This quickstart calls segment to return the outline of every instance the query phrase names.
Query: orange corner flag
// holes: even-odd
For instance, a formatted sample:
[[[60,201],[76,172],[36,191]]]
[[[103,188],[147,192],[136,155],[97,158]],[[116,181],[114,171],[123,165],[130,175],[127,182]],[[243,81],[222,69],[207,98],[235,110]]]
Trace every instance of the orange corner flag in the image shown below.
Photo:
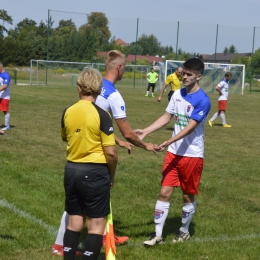
[[[116,254],[117,256],[116,249],[116,248],[114,236],[114,231],[113,224],[112,211],[111,200],[110,202],[110,213],[107,218],[106,231],[106,260],[112,260],[116,259]]]

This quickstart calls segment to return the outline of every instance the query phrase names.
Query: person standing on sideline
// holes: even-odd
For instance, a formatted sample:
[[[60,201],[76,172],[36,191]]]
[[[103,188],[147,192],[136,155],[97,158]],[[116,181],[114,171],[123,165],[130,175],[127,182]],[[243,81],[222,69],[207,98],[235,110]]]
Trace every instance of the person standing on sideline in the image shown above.
[[[112,119],[108,112],[103,110],[94,103],[101,90],[102,82],[101,74],[96,69],[90,68],[83,71],[77,79],[77,83],[80,100],[76,103],[63,111],[61,122],[61,132],[62,140],[67,142],[67,162],[65,166],[64,177],[64,185],[66,197],[65,205],[66,211],[69,215],[68,220],[68,224],[64,236],[64,260],[70,260],[75,259],[76,252],[80,235],[87,218],[88,234],[86,238],[83,255],[83,259],[93,260],[98,258],[102,245],[103,234],[106,224],[107,217],[110,213],[110,190],[114,184],[117,161],[117,154]]]
[[[96,104],[103,109],[109,112],[115,121],[120,131],[126,140],[132,144],[136,146],[155,153],[158,146],[150,143],[146,143],[141,140],[132,129],[126,116],[126,108],[125,103],[121,95],[115,87],[115,83],[121,79],[123,75],[126,62],[125,56],[122,52],[115,50],[111,50],[105,58],[106,71],[103,80],[102,87],[100,95],[96,98]],[[62,216],[58,233],[54,244],[52,247],[52,254],[57,255],[63,255],[63,238],[68,219],[68,215],[66,211],[65,211]],[[115,236],[115,244],[124,244],[129,238],[126,236]],[[104,233],[103,240],[103,246],[106,242],[106,237]],[[118,139],[116,136],[116,143]]]
[[[225,76],[221,81],[215,88],[216,91],[219,92],[218,105],[218,110],[208,122],[211,127],[214,120],[219,116],[221,117],[223,127],[228,128],[232,127],[231,125],[227,124],[226,123],[225,113],[227,105],[228,98],[229,82],[232,78],[232,74],[231,72],[227,72],[226,71]]]
[[[145,96],[148,97],[150,89],[151,86],[152,88],[152,97],[154,97],[154,93],[155,85],[158,79],[158,74],[155,72],[153,67],[152,67],[150,72],[149,73],[148,72],[146,76],[148,83],[147,92]]]
[[[178,67],[175,72],[167,76],[166,80],[162,88],[159,96],[157,99],[158,102],[161,102],[163,94],[164,93],[167,86],[170,85],[171,88],[168,94],[168,101],[170,101],[171,97],[175,91],[181,88],[182,74],[183,69],[182,67]]]
[[[4,115],[4,126],[2,129],[3,131],[11,129],[10,124],[9,102],[10,102],[10,84],[11,78],[8,72],[6,71],[5,70],[2,62],[0,62],[0,110],[3,111]]]
[[[162,243],[162,237],[163,229],[168,213],[170,205],[170,200],[175,187],[181,186],[183,195],[182,224],[179,230],[176,234],[173,240],[174,243],[190,239],[189,226],[196,209],[195,195],[198,195],[198,189],[203,167],[204,145],[204,127],[209,110],[211,106],[210,99],[200,87],[199,82],[204,71],[204,63],[200,60],[196,58],[190,58],[183,65],[183,84],[185,87],[175,91],[166,109],[165,113],[149,126],[142,130],[136,130],[136,132],[142,140],[147,135],[159,129],[170,122],[171,118],[174,117],[174,130],[171,138],[163,143],[159,146],[162,152],[168,145],[168,150],[165,157],[162,172],[162,176],[161,187],[158,199],[155,206],[154,220],[155,224],[155,231],[148,240],[144,241],[144,245],[149,246]]]

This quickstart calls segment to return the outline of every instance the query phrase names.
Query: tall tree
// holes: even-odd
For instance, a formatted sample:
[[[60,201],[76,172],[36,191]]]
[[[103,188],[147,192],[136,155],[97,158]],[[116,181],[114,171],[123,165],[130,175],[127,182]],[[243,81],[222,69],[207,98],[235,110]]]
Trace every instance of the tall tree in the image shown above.
[[[237,53],[237,50],[235,46],[233,45],[232,44],[229,48],[229,53]]]
[[[7,30],[4,25],[5,22],[7,22],[7,23],[12,25],[13,20],[11,16],[8,15],[6,10],[1,9],[0,12],[0,20],[2,20],[2,25],[0,25],[0,37],[3,38],[4,36],[4,32],[7,32]]]
[[[151,56],[157,55],[159,52],[160,46],[161,44],[156,37],[152,34],[148,36],[149,35],[143,34],[142,35],[138,40],[138,44],[143,48],[143,55],[149,54]]]
[[[109,22],[105,14],[101,12],[92,12],[91,14],[87,16],[87,24],[92,27],[94,27],[101,36],[107,41],[110,39],[111,35],[111,33],[108,26]]]

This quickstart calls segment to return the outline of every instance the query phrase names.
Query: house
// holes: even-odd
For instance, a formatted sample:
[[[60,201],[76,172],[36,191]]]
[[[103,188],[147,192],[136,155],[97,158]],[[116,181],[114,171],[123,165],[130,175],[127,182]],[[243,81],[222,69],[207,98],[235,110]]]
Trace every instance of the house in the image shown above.
[[[136,60],[140,60],[147,59],[150,64],[153,65],[157,63],[158,62],[163,62],[163,59],[161,57],[157,56],[141,55],[136,55]],[[130,62],[133,63],[135,60],[135,55],[133,54],[129,54],[126,59],[128,61],[126,62]],[[108,52],[97,52],[96,56],[102,58],[100,57],[105,57],[107,53]]]
[[[115,44],[117,45],[121,45],[122,47],[126,47],[130,45],[122,40],[122,39],[119,38],[115,40]]]
[[[249,57],[251,57],[251,53],[217,53],[215,54],[210,55],[206,55],[203,57],[203,61],[205,62],[212,63],[225,63],[230,64],[234,58]]]

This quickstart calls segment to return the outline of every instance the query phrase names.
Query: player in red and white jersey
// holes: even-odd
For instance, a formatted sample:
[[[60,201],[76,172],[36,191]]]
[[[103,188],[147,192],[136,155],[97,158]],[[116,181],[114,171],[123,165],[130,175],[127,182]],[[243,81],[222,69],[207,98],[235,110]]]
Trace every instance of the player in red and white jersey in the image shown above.
[[[226,71],[225,76],[221,81],[215,88],[215,90],[219,92],[218,105],[218,110],[208,122],[211,127],[213,125],[213,121],[219,116],[221,117],[223,127],[228,128],[229,128],[232,126],[226,123],[225,113],[227,105],[228,98],[229,82],[232,78],[232,74],[231,72],[227,72]]]
[[[184,241],[190,239],[189,226],[196,209],[195,195],[197,194],[203,167],[204,147],[204,127],[209,110],[211,106],[209,98],[199,85],[200,80],[204,71],[204,63],[195,57],[186,61],[183,65],[183,85],[185,87],[174,92],[164,114],[148,127],[142,130],[138,129],[136,132],[142,140],[147,135],[158,130],[165,125],[169,123],[173,116],[174,119],[174,130],[171,138],[160,145],[161,151],[168,147],[168,150],[164,160],[160,193],[155,206],[155,213],[154,217],[155,227],[155,231],[148,240],[144,242],[144,245],[149,246],[162,243],[162,237],[163,227],[169,211],[170,201],[174,188],[180,186],[183,193],[182,224],[173,241],[174,242]]]
[[[2,129],[3,131],[12,129],[10,127],[10,115],[9,111],[10,93],[10,84],[11,78],[8,72],[6,71],[5,70],[2,62],[0,62],[0,112],[1,110],[4,114],[5,121],[4,124],[5,125]]]

